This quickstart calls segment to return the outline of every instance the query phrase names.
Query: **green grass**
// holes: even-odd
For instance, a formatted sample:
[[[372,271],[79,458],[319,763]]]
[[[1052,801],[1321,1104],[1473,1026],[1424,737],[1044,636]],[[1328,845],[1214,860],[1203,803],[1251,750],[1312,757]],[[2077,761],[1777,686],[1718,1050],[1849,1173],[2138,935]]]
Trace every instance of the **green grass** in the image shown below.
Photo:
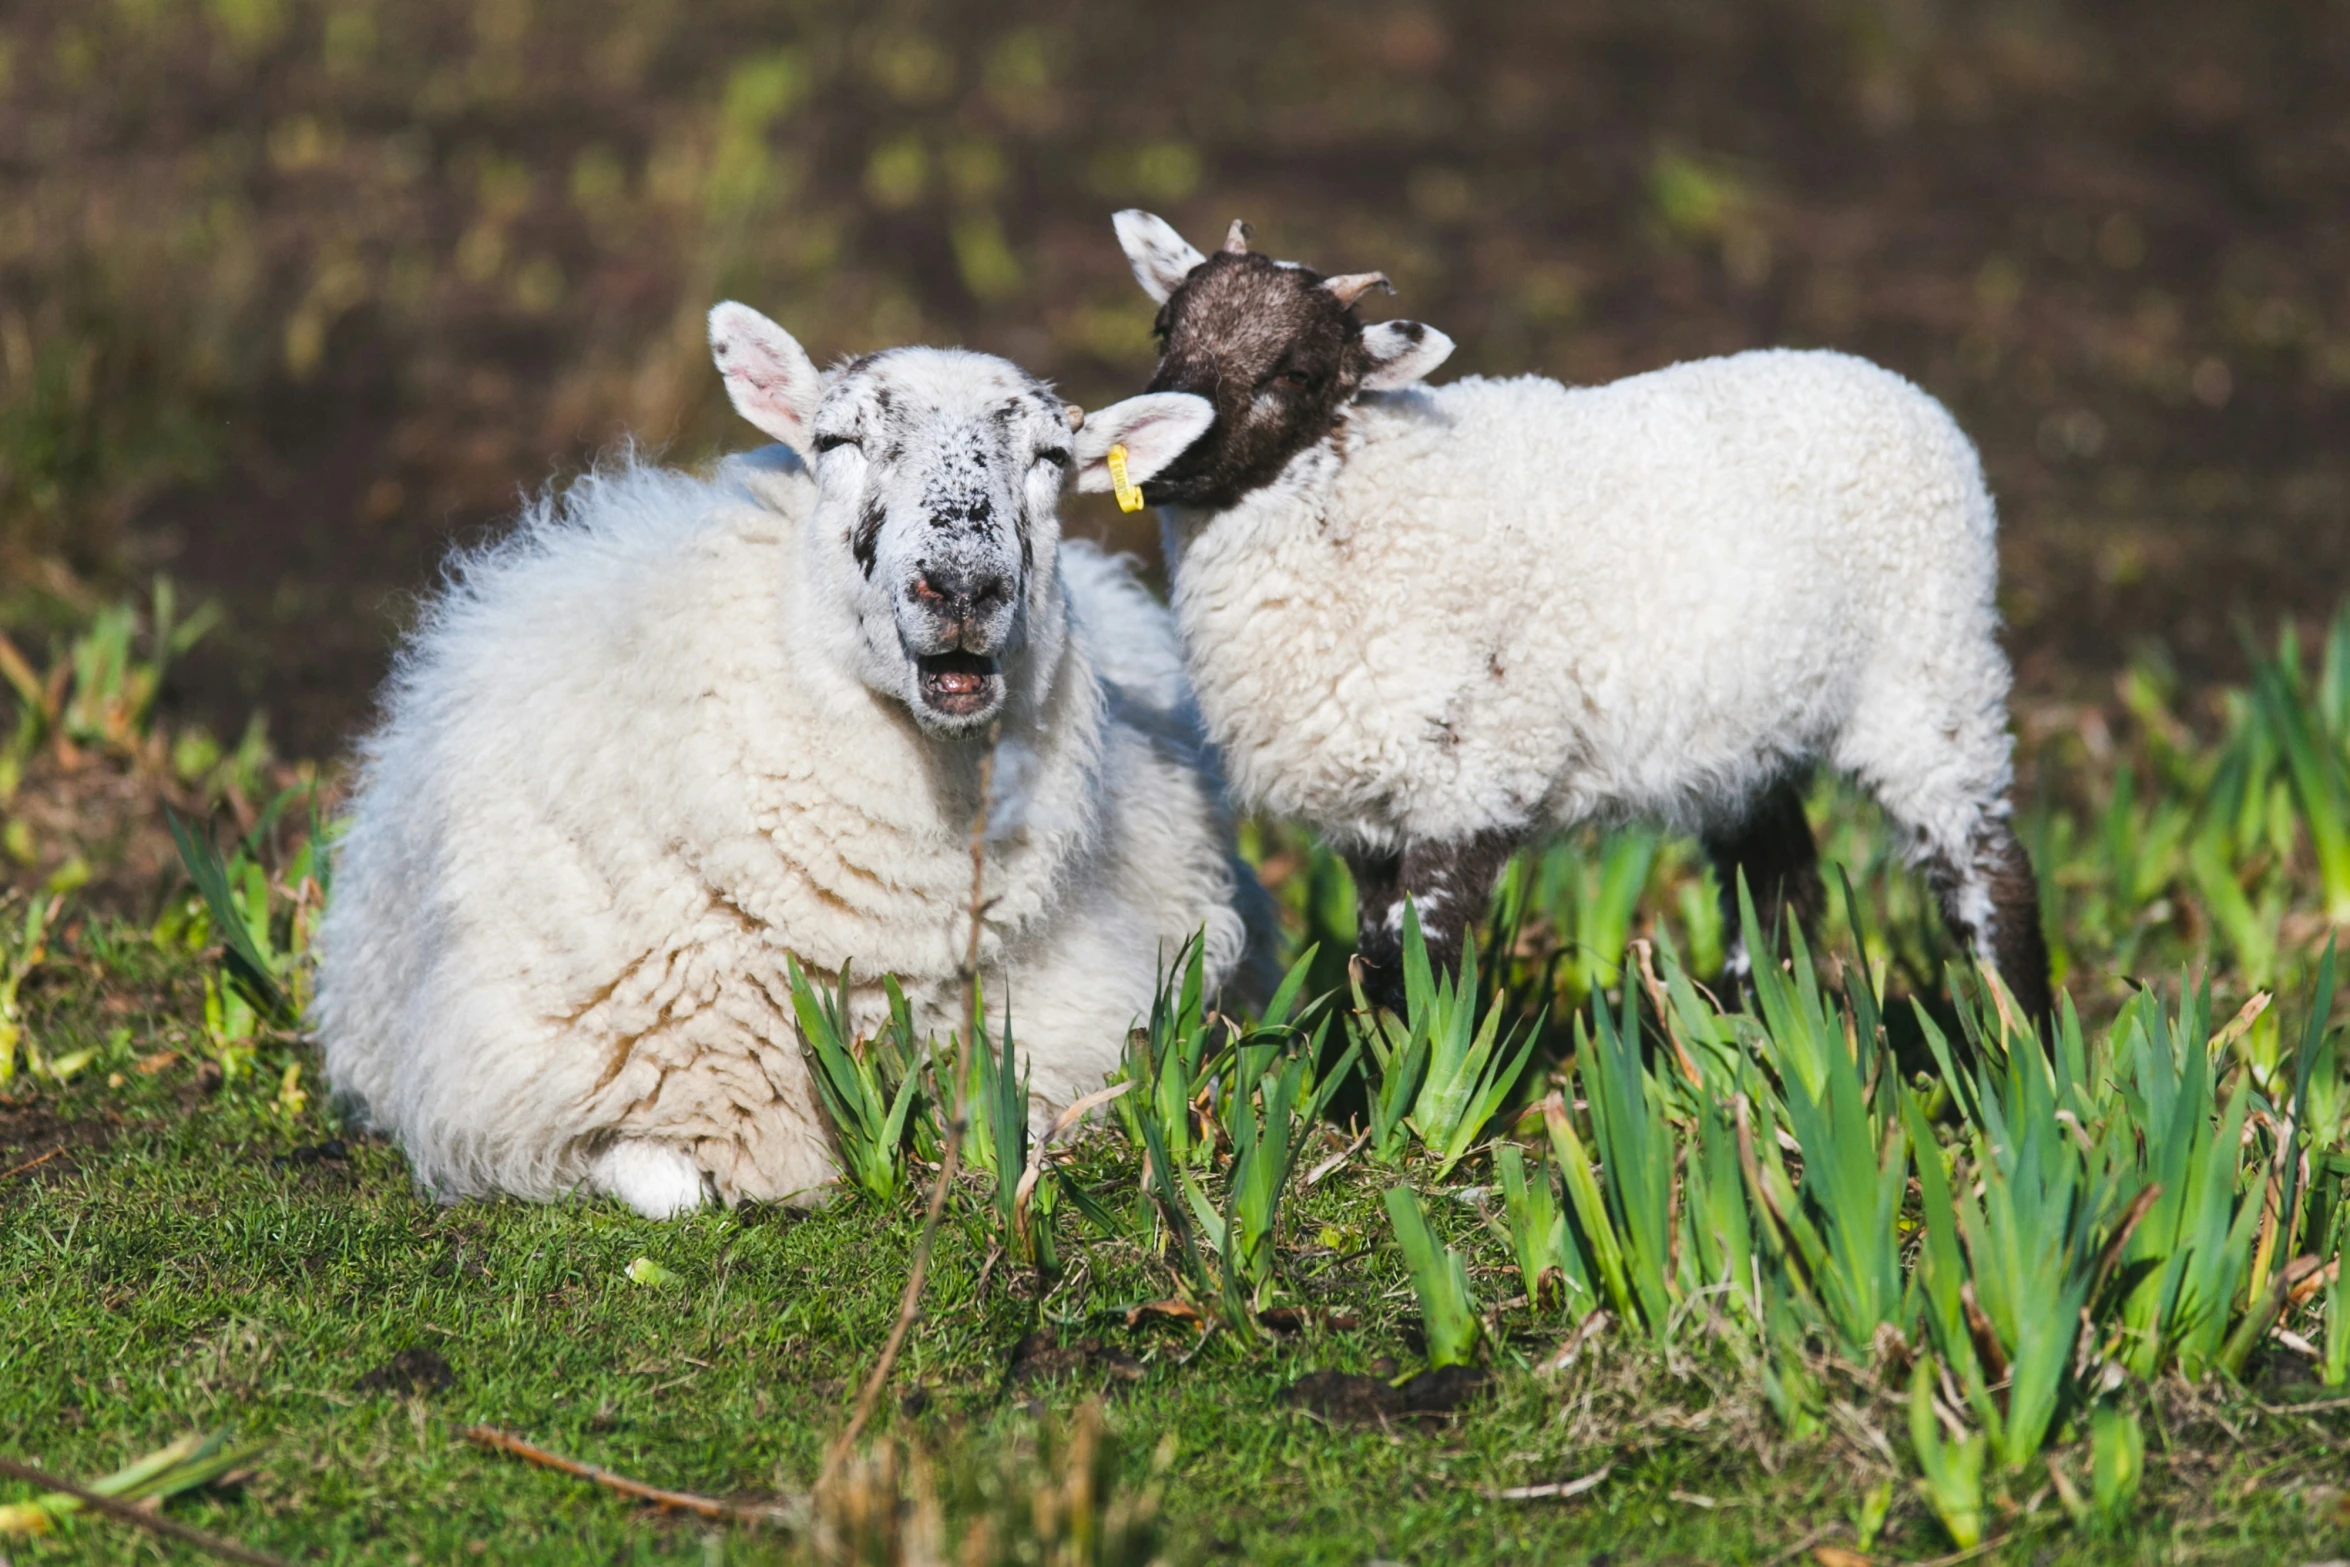
[[[1719,1013],[1695,990],[1678,955],[1720,950],[1709,887],[1683,846],[1643,836],[1548,853],[1506,885],[1484,944],[1503,1010],[1573,1058],[1540,1060],[1492,1132],[1518,1139],[1501,1159],[1448,1118],[1304,1182],[1347,1139],[1323,1129],[1249,1178],[1233,1146],[1285,1151],[1323,1024],[1225,1031],[1179,971],[1131,1058],[1147,1083],[1039,1184],[1028,1216],[1052,1245],[1007,1248],[997,1181],[975,1168],[940,1235],[927,1299],[871,1441],[908,1461],[879,1517],[931,1472],[953,1536],[992,1530],[986,1561],[1144,1561],[1041,1544],[1089,1400],[1106,1401],[1105,1505],[1155,1516],[1165,1561],[1782,1561],[1805,1540],[1922,1562],[1981,1531],[1993,1562],[2315,1561],[2350,1553],[2350,1394],[2265,1328],[2275,1281],[2297,1253],[2339,1254],[2350,1097],[2318,976],[2334,879],[2305,812],[2341,795],[2350,755],[2350,617],[2307,675],[2291,651],[2264,662],[2257,690],[2198,712],[2148,687],[2122,755],[2096,763],[2044,746],[2036,821],[2054,928],[2083,1017],[2049,1056],[2002,1050],[1984,997],[1931,982],[1946,954],[1870,812],[1823,789],[1823,841],[1861,889],[1823,922],[1819,962],[1761,974],[1754,1016]],[[818,1537],[669,1516],[463,1440],[481,1422],[652,1484],[747,1500],[804,1499],[891,1322],[920,1224],[933,1091],[898,1133],[873,1116],[863,1186],[813,1216],[756,1207],[655,1225],[605,1203],[437,1205],[416,1195],[396,1149],[351,1134],[321,1099],[311,1046],[226,1002],[259,986],[207,942],[219,925],[183,892],[152,925],[67,905],[18,993],[26,1040],[0,1123],[0,1451],[86,1482],[198,1429],[264,1445],[247,1476],[172,1499],[171,1517],[310,1562],[923,1560],[840,1543],[856,1485],[820,1488]],[[214,891],[268,973],[292,987],[319,896],[296,810],[280,808],[275,850],[227,840]],[[17,1562],[188,1559],[111,1521],[0,1541]],[[1342,953],[1350,936],[1327,858],[1307,851],[1279,886],[1298,932]],[[1395,1386],[1427,1362],[1476,1362],[1489,1380],[1449,1414],[1412,1413],[1435,1379]],[[2339,1369],[2345,1334],[2320,1286],[2283,1321]],[[1340,1012],[1321,1054],[1379,1072],[1364,1023]],[[875,1102],[909,1053],[864,1084],[851,1040],[837,1076]],[[1605,1479],[1565,1500],[1498,1496],[1601,1472]],[[119,746],[133,774],[168,754],[144,731]],[[1393,1219],[1413,1194],[1430,1233],[1399,1247]],[[2273,1155],[2288,1111],[2310,1169]],[[2257,983],[2276,1004],[2227,1024]]]
[[[348,1141],[349,1162],[276,1163],[331,1130],[317,1115],[273,1112],[262,1076],[188,1104],[192,1072],[175,1068],[112,1091],[95,1081],[41,1101],[69,1118],[120,1119],[103,1151],[76,1153],[79,1175],[10,1181],[0,1251],[0,1375],[11,1450],[68,1475],[95,1476],[194,1427],[226,1426],[271,1444],[242,1489],[175,1501],[173,1516],[308,1560],[388,1561],[790,1560],[787,1539],[664,1519],[591,1487],[465,1445],[457,1432],[482,1421],[654,1483],[718,1494],[804,1489],[890,1319],[919,1214],[911,1200],[883,1213],[851,1200],[810,1218],[753,1210],[656,1225],[603,1205],[436,1204],[417,1198],[394,1150]],[[942,1450],[982,1450],[1065,1416],[1104,1376],[1006,1389],[1009,1354],[1032,1331],[1124,1349],[1142,1364],[1140,1381],[1107,1380],[1127,1481],[1139,1485],[1163,1433],[1179,1444],[1166,1487],[1166,1550],[1172,1560],[1528,1562],[1681,1558],[1762,1562],[1815,1527],[1842,1522],[1889,1468],[1861,1440],[1784,1437],[1726,1355],[1659,1358],[1607,1336],[1562,1379],[1505,1370],[1489,1404],[1433,1430],[1331,1427],[1280,1402],[1299,1374],[1409,1359],[1401,1261],[1385,1244],[1352,1259],[1311,1244],[1291,1258],[1306,1291],[1329,1289],[1360,1315],[1358,1327],[1248,1346],[1220,1334],[1194,1357],[1188,1329],[1125,1325],[1119,1305],[1158,1292],[1159,1269],[1116,1244],[1068,1245],[1072,1281],[1041,1302],[999,1265],[986,1298],[973,1297],[987,1247],[978,1223],[949,1224],[938,1250],[928,1311],[897,1377],[929,1401],[894,1427]],[[2318,1560],[2350,1547],[2350,1523],[2291,1486],[2338,1485],[2344,1411],[2269,1416],[2249,1394],[2215,1393],[2209,1411],[2177,1389],[2152,1431],[2148,1504],[2111,1540],[2071,1535],[2053,1501],[2007,1526],[2039,1529],[2013,1560]],[[1354,1249],[1385,1234],[1375,1207],[1385,1178],[1367,1173],[1301,1193],[1297,1233]],[[104,1521],[7,1547],[20,1562],[154,1560],[153,1548]],[[1487,1298],[1509,1294],[1506,1255],[1458,1201],[1436,1200],[1431,1217],[1471,1251]],[[368,1375],[418,1346],[445,1357],[456,1386],[427,1395],[362,1390]],[[1616,1463],[1599,1490],[1567,1504],[1489,1501],[1485,1489],[1565,1479]],[[1902,1555],[1931,1556],[1944,1547],[1904,1479],[1892,1538]],[[1880,1392],[1850,1412],[1857,1428],[1901,1432],[1900,1405]],[[1551,1349],[1522,1311],[1503,1315],[1520,1354]],[[1091,1175],[1133,1174],[1113,1143],[1088,1155]],[[679,1275],[660,1289],[626,1276],[641,1255]],[[142,1018],[126,1056],[173,1026],[168,1013]]]

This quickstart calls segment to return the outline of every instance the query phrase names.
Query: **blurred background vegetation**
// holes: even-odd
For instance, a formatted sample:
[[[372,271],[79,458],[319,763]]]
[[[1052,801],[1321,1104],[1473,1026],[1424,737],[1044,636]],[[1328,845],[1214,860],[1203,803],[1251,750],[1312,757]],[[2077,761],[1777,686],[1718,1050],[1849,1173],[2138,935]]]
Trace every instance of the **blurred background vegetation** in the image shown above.
[[[1946,398],[1981,443],[2006,516],[2006,607],[2027,698],[2102,700],[2142,639],[2160,638],[2190,683],[2245,672],[2235,625],[2331,611],[2350,552],[2350,5],[2323,3],[1551,0],[1465,4],[983,4],[596,0],[17,0],[0,23],[0,581],[9,625],[68,620],[164,571],[227,615],[176,667],[165,702],[227,734],[265,705],[281,750],[330,754],[361,719],[411,597],[450,538],[478,537],[527,489],[630,436],[689,460],[750,437],[727,416],[700,339],[702,311],[731,294],[776,315],[821,357],[920,338],[1005,352],[1092,404],[1134,391],[1149,368],[1148,314],[1108,233],[1111,209],[1143,203],[1208,242],[1239,214],[1274,253],[1396,278],[1394,310],[1436,322],[1461,342],[1452,369],[1598,379],[1759,344],[1836,345],[1882,360]],[[1114,513],[1086,502],[1077,530],[1114,533]]]

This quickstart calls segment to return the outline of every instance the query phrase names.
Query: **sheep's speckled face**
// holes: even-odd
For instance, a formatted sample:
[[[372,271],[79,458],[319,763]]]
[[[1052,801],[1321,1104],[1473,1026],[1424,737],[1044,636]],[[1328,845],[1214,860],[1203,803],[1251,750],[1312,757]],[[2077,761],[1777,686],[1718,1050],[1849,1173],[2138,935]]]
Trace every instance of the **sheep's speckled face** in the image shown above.
[[[955,351],[901,348],[847,362],[831,374],[809,428],[823,516],[856,576],[851,589],[864,635],[868,684],[904,700],[924,727],[943,732],[970,731],[991,721],[1006,700],[1004,662],[1028,645],[1032,609],[1051,588],[1058,540],[1057,502],[1073,446],[1065,407],[1046,387],[1000,359]]]
[[[1081,489],[1109,490],[1108,455],[1123,447],[1130,477],[1145,481],[1204,432],[1213,415],[1202,399],[1181,395],[1138,396],[1088,416],[1004,359],[956,350],[901,348],[851,359],[822,375],[791,335],[750,307],[728,300],[709,313],[710,347],[735,409],[813,468],[819,497],[802,533],[811,584],[827,607],[833,646],[869,688],[903,701],[926,730],[947,735],[975,732],[1003,710],[1020,666],[1051,678],[1065,629],[1058,572],[1058,495],[1072,469]]]
[[[1149,391],[1194,393],[1212,403],[1216,419],[1206,435],[1144,487],[1148,501],[1220,510],[1275,479],[1292,458],[1330,435],[1358,393],[1403,387],[1434,369],[1453,347],[1443,334],[1416,322],[1390,322],[1366,328],[1353,304],[1365,290],[1387,284],[1377,273],[1333,277],[1247,250],[1245,226],[1236,223],[1224,249],[1204,257],[1157,217],[1133,211],[1118,213],[1117,228],[1139,283],[1161,306],[1154,328],[1161,354]]]

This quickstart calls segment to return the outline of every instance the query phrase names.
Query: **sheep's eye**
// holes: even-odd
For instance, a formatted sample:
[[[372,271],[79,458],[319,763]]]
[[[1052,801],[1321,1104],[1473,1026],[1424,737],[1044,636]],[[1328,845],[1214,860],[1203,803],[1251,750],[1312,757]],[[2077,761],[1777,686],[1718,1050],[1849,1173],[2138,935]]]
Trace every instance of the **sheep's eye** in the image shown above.
[[[1070,455],[1066,449],[1054,448],[1047,448],[1037,451],[1037,460],[1049,463],[1058,468],[1066,468]]]
[[[1288,369],[1278,373],[1276,379],[1282,386],[1296,390],[1309,389],[1316,380],[1310,373],[1296,369]]]
[[[816,451],[820,454],[828,452],[842,446],[857,447],[861,449],[861,443],[856,436],[845,434],[819,435],[815,441]]]

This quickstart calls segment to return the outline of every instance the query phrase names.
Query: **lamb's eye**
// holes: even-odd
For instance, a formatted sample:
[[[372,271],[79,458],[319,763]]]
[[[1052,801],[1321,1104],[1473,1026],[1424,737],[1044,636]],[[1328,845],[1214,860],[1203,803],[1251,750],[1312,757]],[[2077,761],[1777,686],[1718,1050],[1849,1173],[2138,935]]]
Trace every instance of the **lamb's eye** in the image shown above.
[[[1303,390],[1311,388],[1315,383],[1316,378],[1306,371],[1294,369],[1280,371],[1275,378],[1281,386],[1294,390]]]
[[[861,443],[856,436],[847,434],[828,434],[818,436],[815,441],[816,451],[820,454],[829,452],[839,447],[847,446],[861,449]]]
[[[1054,448],[1047,448],[1038,450],[1036,455],[1038,461],[1049,463],[1058,468],[1066,468],[1070,455],[1066,449]]]

